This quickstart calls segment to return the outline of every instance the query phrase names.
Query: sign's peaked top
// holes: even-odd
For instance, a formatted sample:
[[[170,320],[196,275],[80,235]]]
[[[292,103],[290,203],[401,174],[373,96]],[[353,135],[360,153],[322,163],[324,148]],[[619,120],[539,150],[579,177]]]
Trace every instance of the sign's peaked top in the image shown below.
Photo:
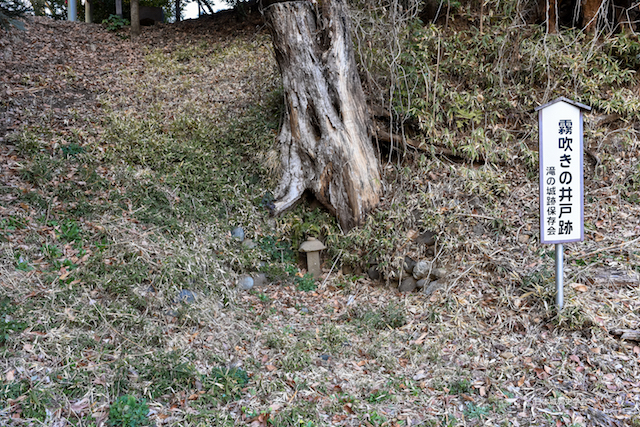
[[[564,102],[584,110],[589,111],[593,108],[587,105],[574,101],[562,96],[563,97],[556,98],[555,100],[551,101],[546,104],[539,106],[535,108],[535,111],[538,111],[550,106],[559,102]]]

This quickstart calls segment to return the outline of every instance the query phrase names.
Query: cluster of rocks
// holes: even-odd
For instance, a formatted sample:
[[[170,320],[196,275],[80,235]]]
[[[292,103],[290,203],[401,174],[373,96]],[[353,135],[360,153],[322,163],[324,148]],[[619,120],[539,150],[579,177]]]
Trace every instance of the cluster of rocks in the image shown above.
[[[409,257],[405,257],[403,272],[398,289],[402,292],[412,292],[417,289],[424,289],[424,293],[429,295],[439,289],[444,288],[444,280],[447,276],[447,270],[443,268],[435,266],[433,261],[423,260],[415,261]]]
[[[433,294],[436,290],[444,288],[446,278],[448,274],[446,269],[435,265],[435,262],[427,259],[421,259],[417,261],[407,256],[404,260],[404,265],[400,272],[393,272],[387,279],[393,283],[398,283],[398,290],[402,292],[412,292],[416,290],[420,290],[427,295]],[[247,291],[255,287],[259,287],[268,283],[266,275],[262,273],[254,273],[239,275],[237,283],[237,288]],[[429,231],[414,236],[413,240],[417,245],[426,247],[424,253],[428,256],[433,254],[434,247],[436,240],[436,234]],[[242,227],[234,227],[231,232],[231,237],[236,240],[242,242],[243,246],[250,248],[255,247],[255,243],[246,237]],[[369,268],[367,273],[370,278],[375,281],[382,279],[380,272],[376,264]]]
[[[265,286],[268,282],[267,277],[264,273],[253,273],[251,274],[244,274],[239,276],[237,282],[237,287],[242,290],[248,291],[255,287]],[[244,230],[242,227],[238,226],[231,230],[231,237],[237,241],[241,241],[243,246],[248,249],[254,249],[257,245],[254,241],[249,238],[246,238]]]
[[[249,238],[245,238],[245,233],[243,228],[238,226],[234,228],[231,232],[231,237],[234,239],[242,242],[242,245],[248,249],[252,249],[256,247],[257,245],[254,241]]]
[[[398,289],[402,292],[412,292],[418,289],[429,295],[439,289],[443,288],[447,274],[447,270],[441,267],[437,267],[434,262],[426,259],[422,259],[417,261],[407,256],[404,260],[403,269],[398,273],[393,271],[388,279],[393,283],[399,283]],[[426,231],[413,239],[417,245],[426,247],[425,253],[433,255],[433,250],[436,240],[436,234],[430,231]],[[371,279],[376,281],[381,279],[381,275],[376,265],[368,269],[367,274]]]
[[[250,275],[248,274],[244,274],[239,277],[238,282],[238,288],[246,291],[250,290],[254,287],[259,287],[268,284],[268,280],[266,274],[262,273],[254,273]]]

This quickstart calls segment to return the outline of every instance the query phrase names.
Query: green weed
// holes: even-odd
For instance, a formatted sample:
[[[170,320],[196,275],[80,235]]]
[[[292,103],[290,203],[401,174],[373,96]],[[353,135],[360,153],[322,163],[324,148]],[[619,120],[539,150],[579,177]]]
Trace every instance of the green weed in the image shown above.
[[[34,268],[26,257],[19,253],[15,253],[14,255],[15,259],[15,268],[18,270],[27,272],[30,271],[34,270]]]
[[[303,277],[295,276],[294,282],[298,290],[307,292],[316,290],[317,286],[316,281],[310,273],[306,273]]]
[[[469,419],[476,419],[481,420],[487,417],[491,412],[491,408],[488,406],[479,406],[471,402],[469,402],[464,412],[464,416]]]
[[[119,397],[110,407],[109,412],[108,425],[115,427],[133,427],[149,425],[149,421],[148,417],[149,409],[145,399],[138,400],[135,396],[129,395],[125,395]]]
[[[369,403],[378,403],[383,402],[392,398],[393,395],[386,391],[381,390],[377,389],[373,389],[368,395],[366,399]]]
[[[295,371],[300,371],[308,368],[311,363],[311,358],[308,352],[304,351],[306,350],[297,346],[296,348],[290,349],[285,353],[281,360],[281,364],[282,368],[288,372]]]
[[[54,402],[48,391],[43,389],[39,388],[40,384],[35,384],[27,391],[25,400],[21,402],[22,410],[22,417],[29,419],[35,419],[40,421],[44,421],[47,415],[47,410]]]
[[[206,392],[206,398],[211,398],[216,401],[220,401],[226,403],[237,399],[241,397],[243,390],[249,382],[249,376],[247,372],[240,368],[235,368],[219,367],[213,369],[210,374],[202,379],[203,388]]]
[[[315,427],[319,425],[319,418],[316,404],[313,402],[298,401],[296,405],[293,405],[273,415],[269,420],[270,424],[274,427],[292,427],[296,426],[305,427]]]
[[[63,157],[67,158],[72,157],[76,157],[80,154],[84,153],[85,152],[85,148],[77,143],[73,142],[68,144],[67,144],[60,147]]]
[[[338,326],[332,323],[322,324],[316,334],[316,339],[320,346],[320,348],[331,354],[341,352],[345,346],[349,345],[349,339],[347,334]]]
[[[121,29],[125,26],[130,25],[130,21],[121,17],[117,15],[111,14],[108,18],[103,20],[102,23],[108,31],[117,31]]]
[[[469,380],[465,379],[459,379],[449,384],[448,388],[449,390],[449,394],[454,395],[469,394],[473,392],[472,386]]]
[[[27,327],[27,323],[23,321],[14,319],[13,315],[16,311],[16,307],[13,301],[9,297],[5,296],[0,298],[0,346],[5,345],[12,335],[23,331]]]
[[[351,319],[354,320],[364,327],[371,329],[393,329],[401,327],[406,324],[406,316],[403,308],[396,303],[390,303],[381,307],[365,306],[352,309],[350,313]]]
[[[368,424],[371,425],[378,427],[381,427],[388,424],[388,418],[381,414],[376,411],[371,411],[370,413],[366,414],[365,419],[368,420]]]

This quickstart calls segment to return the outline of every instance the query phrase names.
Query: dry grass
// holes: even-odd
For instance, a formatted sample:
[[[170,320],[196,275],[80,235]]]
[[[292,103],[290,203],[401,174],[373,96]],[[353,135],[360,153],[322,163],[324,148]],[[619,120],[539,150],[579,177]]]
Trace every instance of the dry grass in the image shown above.
[[[551,248],[537,243],[537,184],[524,160],[507,165],[477,164],[415,153],[400,161],[384,162],[385,201],[367,226],[346,236],[335,233],[336,224],[304,206],[274,222],[262,207],[267,172],[261,168],[277,130],[278,83],[267,37],[253,28],[236,36],[211,33],[207,24],[189,31],[188,25],[149,30],[135,44],[92,30],[127,52],[132,62],[114,66],[97,87],[99,106],[78,104],[46,132],[38,128],[45,110],[27,115],[20,131],[32,131],[35,136],[5,135],[0,146],[3,169],[0,247],[0,297],[10,299],[0,313],[1,338],[0,424],[106,426],[110,408],[121,394],[147,400],[151,425],[249,425],[558,426],[640,425],[639,343],[617,340],[608,330],[640,327],[640,301],[638,291],[640,207],[633,197],[640,146],[636,118],[601,125],[601,114],[586,115],[588,145],[599,156],[600,164],[585,162],[586,242],[566,246],[566,309],[558,315],[554,307]],[[256,243],[267,237],[292,241],[307,233],[328,236],[345,265],[366,266],[374,256],[393,273],[405,256],[433,258],[448,271],[446,286],[430,295],[396,292],[397,276],[381,283],[338,269],[329,274],[333,259],[325,260],[327,277],[315,291],[299,291],[284,269],[300,273],[296,260],[268,245],[249,250],[230,237],[229,230],[239,224]],[[282,272],[274,282],[246,292],[236,290],[237,276],[265,267]],[[73,40],[72,26],[35,22],[22,42],[50,28]],[[23,173],[39,161],[58,170],[48,182]],[[438,239],[434,251],[415,243],[415,234],[435,230]],[[82,194],[62,192],[63,183],[83,188],[93,209],[81,210]],[[85,149],[75,157],[62,157],[58,149],[73,142]],[[8,81],[17,86],[26,71],[14,68]],[[208,185],[198,186],[198,177],[206,177]],[[530,132],[523,143],[535,145]],[[187,302],[185,289],[196,298]],[[249,373],[246,384],[238,372]]]

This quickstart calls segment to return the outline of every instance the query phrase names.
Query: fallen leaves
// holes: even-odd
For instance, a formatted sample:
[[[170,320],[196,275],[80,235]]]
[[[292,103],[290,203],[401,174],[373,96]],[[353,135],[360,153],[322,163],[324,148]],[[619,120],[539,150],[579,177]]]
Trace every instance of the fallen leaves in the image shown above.
[[[587,292],[588,290],[587,286],[583,284],[574,282],[567,285],[578,292]]]

